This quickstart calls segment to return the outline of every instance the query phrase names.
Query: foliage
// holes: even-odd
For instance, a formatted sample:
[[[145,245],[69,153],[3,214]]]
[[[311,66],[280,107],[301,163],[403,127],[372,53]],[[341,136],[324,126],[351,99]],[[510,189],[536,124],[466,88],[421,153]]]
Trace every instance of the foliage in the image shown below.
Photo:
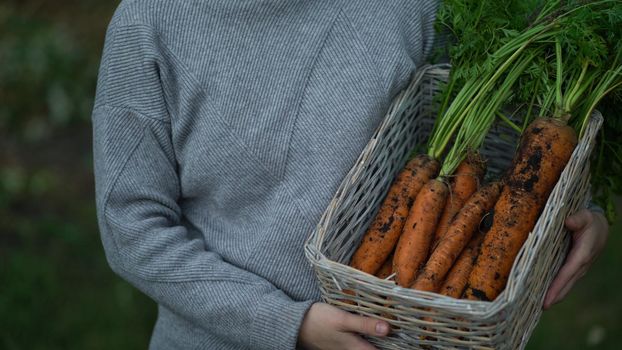
[[[622,194],[622,144],[620,141],[620,135],[622,135],[622,97],[621,95],[607,97],[598,107],[605,117],[595,149],[593,156],[592,169],[592,184],[593,200],[605,210],[608,219],[612,224],[616,219],[616,211],[615,196]]]
[[[451,58],[453,79],[460,81],[458,88],[467,78],[480,75],[490,70],[491,62],[488,58],[510,39],[516,37],[522,29],[528,27],[535,14],[533,10],[538,8],[537,1],[531,0],[510,2],[490,0],[446,0],[442,5],[438,12],[436,25],[437,31],[450,33],[450,41],[449,54]]]
[[[602,0],[593,2],[560,0],[511,2],[460,0],[449,0],[444,2],[439,13],[438,28],[448,28],[455,36],[449,51],[453,72],[449,86],[445,91],[445,101],[452,99],[465,109],[476,109],[467,111],[475,122],[466,125],[486,125],[493,107],[497,110],[496,114],[517,130],[522,129],[498,111],[501,104],[513,105],[524,129],[532,117],[532,113],[561,119],[568,122],[581,135],[594,108],[605,98],[611,101],[622,92],[622,7],[616,0]],[[601,154],[611,154],[612,167],[601,167],[603,156],[595,155],[592,178],[599,203],[608,207],[609,219],[613,220],[611,193],[620,193],[616,178],[622,165],[619,155],[620,141],[615,133],[603,132],[600,142]],[[495,89],[489,89],[482,102],[463,104],[463,91],[470,89],[473,81],[490,80],[503,69],[506,62],[514,65]],[[621,118],[620,107],[614,107],[615,111],[605,114],[605,128],[611,127],[616,131]],[[457,133],[466,135],[455,143],[459,145],[465,140],[474,140],[478,134],[487,128],[468,127]],[[615,106],[615,102],[600,103],[600,109],[606,105]],[[513,60],[527,64],[519,69]],[[448,156],[460,151],[454,145]],[[511,85],[509,94],[499,93]],[[441,112],[453,112],[451,106],[446,110],[442,108]],[[468,101],[475,99],[468,94]],[[515,53],[509,56],[508,49]]]
[[[36,141],[50,135],[52,131],[72,123],[88,120],[92,103],[98,60],[89,55],[83,48],[76,45],[74,40],[66,28],[38,19],[28,18],[15,13],[14,9],[5,5],[0,11],[4,13],[4,17],[0,19],[0,30],[3,34],[0,43],[0,60],[4,66],[0,73],[0,112],[0,128],[12,133],[26,141]]]
[[[116,2],[79,1],[65,0],[50,3],[8,0],[0,3],[0,154],[0,349],[143,349],[147,346],[156,311],[154,303],[138,291],[112,273],[103,254],[96,223],[91,154],[91,134],[90,117],[104,30]]]

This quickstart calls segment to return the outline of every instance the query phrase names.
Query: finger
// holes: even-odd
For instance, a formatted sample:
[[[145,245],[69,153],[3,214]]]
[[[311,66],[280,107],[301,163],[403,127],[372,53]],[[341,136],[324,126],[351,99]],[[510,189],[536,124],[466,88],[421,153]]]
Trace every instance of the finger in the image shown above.
[[[568,229],[574,232],[579,231],[586,227],[593,219],[593,214],[587,209],[583,209],[570,216],[565,220],[565,224]]]
[[[354,332],[371,336],[384,336],[388,334],[389,330],[389,326],[387,322],[373,319],[373,318],[355,315],[346,313],[342,321],[342,330]]]
[[[576,283],[579,280],[584,276],[587,270],[587,267],[584,267],[576,273],[560,291],[556,297],[551,301],[551,306],[559,302],[565,298],[568,293]]]
[[[582,268],[586,268],[590,260],[590,256],[588,244],[578,244],[573,246],[564,264],[555,278],[550,287],[545,298],[544,307],[546,310],[552,305],[554,300],[559,300],[560,293],[566,286]]]
[[[595,240],[597,246],[595,251],[596,255],[603,249],[607,240],[609,233],[609,226],[608,222],[606,218],[603,214],[599,213],[593,213],[593,228]]]

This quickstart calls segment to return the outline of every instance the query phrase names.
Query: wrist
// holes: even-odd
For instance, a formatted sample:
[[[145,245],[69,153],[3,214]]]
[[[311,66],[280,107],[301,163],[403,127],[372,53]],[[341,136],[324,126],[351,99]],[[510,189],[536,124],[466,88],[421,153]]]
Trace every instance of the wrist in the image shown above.
[[[297,348],[304,349],[309,349],[309,340],[308,338],[310,331],[314,311],[317,303],[312,303],[305,313],[300,324],[298,335],[297,342],[296,341]]]
[[[313,301],[295,301],[291,299],[280,290],[276,290],[271,293],[264,295],[259,304],[256,311],[254,320],[250,328],[250,347],[256,349],[290,349],[295,348],[302,320]]]

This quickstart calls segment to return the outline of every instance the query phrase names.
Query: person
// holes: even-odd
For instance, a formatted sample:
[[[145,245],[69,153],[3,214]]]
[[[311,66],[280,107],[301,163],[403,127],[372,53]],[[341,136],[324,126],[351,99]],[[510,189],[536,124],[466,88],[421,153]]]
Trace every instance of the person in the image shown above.
[[[110,268],[158,303],[158,315],[150,343],[150,349],[289,349],[297,347],[313,349],[372,349],[360,334],[384,336],[390,331],[386,322],[354,315],[322,303],[313,272],[303,253],[303,245],[341,181],[371,137],[394,96],[406,85],[413,72],[424,63],[433,46],[436,0],[291,1],[287,0],[168,1],[162,0],[124,0],[119,6],[107,30],[92,118],[97,211],[103,245]],[[546,307],[563,297],[603,247],[607,229],[601,214],[583,210],[567,219],[567,226],[574,231],[574,248],[547,296]]]

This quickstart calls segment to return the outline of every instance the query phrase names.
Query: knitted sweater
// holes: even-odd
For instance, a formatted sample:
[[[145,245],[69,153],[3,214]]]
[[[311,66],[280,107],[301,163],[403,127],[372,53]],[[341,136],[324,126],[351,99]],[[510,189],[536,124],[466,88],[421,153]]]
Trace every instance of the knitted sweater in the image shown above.
[[[303,246],[340,182],[370,138],[392,100],[432,48],[435,0],[306,0],[131,0],[120,3],[107,32],[93,115],[95,177],[99,226],[106,256],[113,270],[158,303],[158,317],[151,341],[150,349],[294,349],[300,325],[309,306],[321,297],[312,270],[303,253]]]

